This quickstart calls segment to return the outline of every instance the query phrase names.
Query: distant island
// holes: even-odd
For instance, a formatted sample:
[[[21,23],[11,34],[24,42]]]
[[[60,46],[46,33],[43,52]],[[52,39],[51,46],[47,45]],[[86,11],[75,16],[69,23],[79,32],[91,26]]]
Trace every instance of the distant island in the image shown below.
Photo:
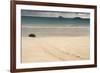
[[[65,18],[63,16],[59,16],[58,18]]]
[[[79,17],[75,17],[72,19],[84,19],[80,17]]]
[[[75,18],[71,18],[74,19],[84,19],[80,17],[73,17]],[[57,17],[60,19],[67,19],[62,16]]]

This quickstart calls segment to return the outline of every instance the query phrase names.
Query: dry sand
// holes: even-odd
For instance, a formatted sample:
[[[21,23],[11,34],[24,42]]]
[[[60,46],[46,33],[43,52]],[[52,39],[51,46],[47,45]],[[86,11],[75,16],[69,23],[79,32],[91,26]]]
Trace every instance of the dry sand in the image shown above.
[[[26,37],[22,37],[22,63],[39,62],[43,62],[47,61],[45,62],[54,61],[60,61],[75,60],[82,60],[89,59],[89,37],[85,36],[80,36],[78,37],[42,37],[38,38]]]

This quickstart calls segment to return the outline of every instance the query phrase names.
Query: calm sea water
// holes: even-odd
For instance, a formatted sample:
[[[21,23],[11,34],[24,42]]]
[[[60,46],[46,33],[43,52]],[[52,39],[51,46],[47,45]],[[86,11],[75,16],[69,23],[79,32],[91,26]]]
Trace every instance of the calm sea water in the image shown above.
[[[52,17],[54,18],[49,17],[51,18],[47,17],[35,17],[27,16],[23,16],[21,17],[22,29],[22,36],[27,36],[32,33],[33,34],[34,34],[38,37],[54,36],[85,36],[89,35],[89,29],[90,19],[86,19],[78,18],[79,17],[75,18],[66,18],[60,17],[56,18]],[[38,28],[23,27],[24,26],[29,26],[34,27],[38,26],[43,28]],[[58,27],[71,27],[69,28],[56,28]],[[44,28],[45,27],[55,27],[53,28]],[[79,27],[77,28],[70,28],[72,27]],[[87,28],[82,28],[82,27],[86,27]]]
[[[76,17],[78,18],[66,18],[60,17],[56,18],[52,17],[54,18],[48,17],[38,17],[26,16],[22,16],[22,25],[27,25],[40,26],[89,26],[90,20],[88,19],[84,19]]]

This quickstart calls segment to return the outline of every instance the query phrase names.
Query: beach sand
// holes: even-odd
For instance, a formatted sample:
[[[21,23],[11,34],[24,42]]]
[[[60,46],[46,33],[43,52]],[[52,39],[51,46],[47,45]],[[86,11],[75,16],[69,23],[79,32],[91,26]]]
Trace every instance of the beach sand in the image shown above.
[[[38,62],[42,62],[57,61],[61,61],[76,60],[84,60],[89,59],[89,37],[87,36],[78,36],[72,37],[74,36],[67,37],[69,36],[63,37],[64,36],[60,36],[58,37],[22,37],[22,63]]]

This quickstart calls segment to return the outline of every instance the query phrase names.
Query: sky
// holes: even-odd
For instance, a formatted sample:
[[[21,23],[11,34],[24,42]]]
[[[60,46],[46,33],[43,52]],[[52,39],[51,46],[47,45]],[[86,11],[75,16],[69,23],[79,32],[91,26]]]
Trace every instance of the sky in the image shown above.
[[[21,10],[21,16],[28,16],[41,17],[57,17],[61,16],[65,18],[73,18],[77,17],[84,18],[90,18],[90,13],[76,12],[61,12],[47,11],[42,11],[28,10]]]

